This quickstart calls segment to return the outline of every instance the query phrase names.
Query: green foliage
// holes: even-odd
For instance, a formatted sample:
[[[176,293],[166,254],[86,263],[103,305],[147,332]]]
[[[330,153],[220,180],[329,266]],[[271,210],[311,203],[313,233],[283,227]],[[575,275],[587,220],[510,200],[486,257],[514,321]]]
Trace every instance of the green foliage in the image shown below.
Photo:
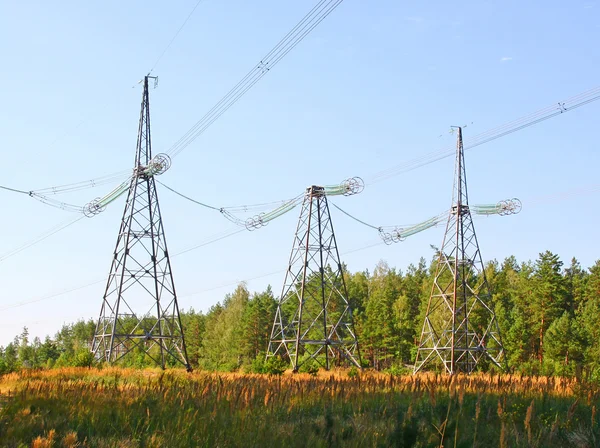
[[[308,359],[304,361],[303,361],[298,370],[301,373],[307,373],[313,376],[317,375],[319,371],[319,365],[317,362],[312,359]]]
[[[406,366],[394,364],[385,370],[384,372],[394,376],[398,376],[409,375],[413,373],[412,369],[406,367]]]
[[[202,343],[199,362],[201,368],[212,370],[231,371],[237,370],[242,366],[243,362],[248,360],[244,358],[245,353],[243,349],[244,341],[244,332],[241,324],[249,299],[249,293],[245,285],[239,285],[234,292],[226,297],[222,306],[212,307],[207,316],[205,330]]]
[[[266,364],[266,354],[263,352],[259,352],[254,359],[250,364],[245,366],[244,371],[246,373],[250,373],[261,374],[268,373],[265,366]]]
[[[288,363],[279,357],[270,357],[263,363],[263,369],[262,373],[274,375],[279,375],[283,374],[288,367]]]
[[[500,263],[491,260],[484,268],[492,293],[489,304],[496,314],[511,371],[529,374],[545,374],[573,376],[600,381],[600,260],[586,270],[574,259],[565,267],[557,255],[547,251],[540,254],[537,260],[521,263],[511,256]],[[432,285],[436,261],[435,256],[429,265],[422,259],[402,272],[380,261],[373,271],[350,273],[343,267],[349,300],[353,307],[354,325],[359,341],[363,367],[399,374],[413,364]],[[265,357],[277,303],[270,286],[265,291],[251,294],[243,283],[205,314],[191,309],[180,313],[190,362],[194,369],[277,373],[289,367],[289,363]],[[25,368],[49,368],[92,364],[89,352],[96,322],[89,320],[65,325],[52,337],[31,339],[27,327],[10,343],[0,349],[0,374],[12,372]],[[121,361],[121,365],[140,368],[154,366],[153,362],[139,347]],[[317,275],[308,280],[313,295],[320,297],[321,293]],[[304,306],[314,315],[318,315],[320,304],[312,300]],[[343,364],[343,359],[334,359],[334,365]],[[329,316],[335,316],[340,310],[332,309]],[[307,365],[301,370],[314,369],[313,365]],[[291,310],[284,309],[283,314],[287,317]],[[477,323],[478,315],[471,321]]]
[[[73,360],[72,365],[76,367],[90,367],[94,366],[95,362],[94,356],[89,349],[81,348],[76,353]]]

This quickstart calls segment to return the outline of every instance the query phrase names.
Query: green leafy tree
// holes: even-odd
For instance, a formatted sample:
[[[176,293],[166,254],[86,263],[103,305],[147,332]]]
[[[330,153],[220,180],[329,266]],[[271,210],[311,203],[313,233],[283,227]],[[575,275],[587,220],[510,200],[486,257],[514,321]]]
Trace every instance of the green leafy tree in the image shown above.
[[[376,369],[380,370],[391,366],[394,359],[398,354],[401,340],[396,318],[396,313],[405,311],[400,306],[393,308],[401,290],[402,275],[393,270],[384,262],[379,262],[370,283],[370,294],[366,306],[362,324],[362,338],[363,356],[367,357],[371,365]]]
[[[240,284],[233,293],[227,296],[220,307],[213,307],[207,316],[205,330],[199,362],[201,367],[206,369],[231,371],[240,368],[244,362],[243,355],[243,326],[241,325],[247,304],[249,300],[249,292],[244,284]]]
[[[188,311],[181,313],[181,319],[185,338],[188,357],[190,364],[193,368],[197,368],[199,366],[199,362],[205,330],[206,322],[206,316],[201,313],[197,313],[193,308]]]

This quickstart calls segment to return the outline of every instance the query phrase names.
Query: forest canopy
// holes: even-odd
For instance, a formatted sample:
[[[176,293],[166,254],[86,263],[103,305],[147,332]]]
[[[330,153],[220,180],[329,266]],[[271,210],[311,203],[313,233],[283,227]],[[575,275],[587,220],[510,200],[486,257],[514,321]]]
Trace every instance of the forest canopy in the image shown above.
[[[519,262],[512,255],[501,262],[493,261],[486,263],[485,272],[491,289],[490,306],[495,311],[499,324],[510,370],[527,374],[573,376],[600,381],[600,260],[586,270],[574,257],[566,266],[557,255],[546,250],[535,261]],[[413,363],[435,271],[435,261],[428,263],[422,257],[417,264],[411,264],[404,272],[380,261],[374,269],[351,273],[343,267],[364,366],[393,373],[409,372]],[[206,313],[184,310],[181,315],[190,362],[193,368],[220,371],[260,371],[268,344],[278,299],[270,286],[263,292],[250,292],[243,283]],[[48,368],[64,366],[91,366],[96,363],[89,349],[95,327],[93,319],[63,326],[53,337],[30,339],[27,328],[5,347],[0,347],[0,374],[24,368]],[[152,361],[139,352],[123,360],[125,365],[137,367],[150,366]]]

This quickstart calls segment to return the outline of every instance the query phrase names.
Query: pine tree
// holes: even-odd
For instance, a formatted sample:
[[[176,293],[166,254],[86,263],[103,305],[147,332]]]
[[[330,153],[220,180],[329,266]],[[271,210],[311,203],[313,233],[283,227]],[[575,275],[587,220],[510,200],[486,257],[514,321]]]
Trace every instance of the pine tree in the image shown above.
[[[270,285],[264,293],[254,294],[248,302],[244,312],[242,324],[243,326],[243,353],[244,361],[247,365],[254,359],[262,354],[263,358],[268,345],[275,313],[277,302],[274,297]]]
[[[562,275],[562,263],[557,255],[547,251],[541,254],[535,264],[535,270],[532,282],[532,299],[529,305],[531,310],[531,323],[537,335],[536,351],[539,362],[543,363],[544,343],[545,334],[554,319],[558,319],[565,311],[569,309],[566,282]]]
[[[545,373],[550,374],[555,374],[563,376],[571,376],[580,373],[584,359],[584,353],[586,342],[583,332],[578,323],[567,310],[559,319],[553,321],[547,331],[546,336],[547,340],[544,361],[549,368]]]

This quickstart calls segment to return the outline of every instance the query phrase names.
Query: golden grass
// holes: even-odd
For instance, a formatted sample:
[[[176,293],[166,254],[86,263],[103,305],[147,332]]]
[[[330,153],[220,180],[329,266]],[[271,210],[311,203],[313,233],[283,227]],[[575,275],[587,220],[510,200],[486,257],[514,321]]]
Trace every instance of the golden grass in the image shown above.
[[[389,446],[404,440],[404,446],[449,446],[450,441],[458,446],[571,446],[569,440],[596,440],[596,411],[600,397],[600,387],[567,378],[482,374],[449,376],[426,373],[413,376],[395,376],[365,371],[351,378],[344,369],[315,375],[286,373],[280,376],[233,373],[194,372],[190,374],[180,370],[106,368],[102,369],[64,368],[51,370],[23,371],[1,377],[0,441],[8,440],[11,447],[23,442],[32,447],[123,446],[274,446],[278,445],[299,446],[310,442],[311,446]],[[421,440],[420,445],[408,444],[415,436]]]

